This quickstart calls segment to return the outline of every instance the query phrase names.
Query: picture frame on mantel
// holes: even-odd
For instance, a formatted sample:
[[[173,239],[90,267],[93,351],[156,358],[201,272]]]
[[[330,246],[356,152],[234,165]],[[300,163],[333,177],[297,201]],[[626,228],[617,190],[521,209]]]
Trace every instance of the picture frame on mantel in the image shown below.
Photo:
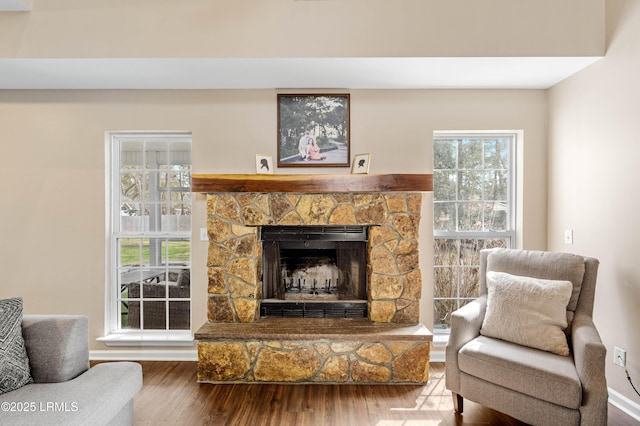
[[[273,174],[273,164],[271,155],[260,154],[256,154],[256,174]]]
[[[368,174],[369,172],[370,160],[370,156],[369,152],[364,154],[358,154],[354,156],[351,168],[351,174]]]
[[[277,94],[277,167],[350,167],[350,94]]]

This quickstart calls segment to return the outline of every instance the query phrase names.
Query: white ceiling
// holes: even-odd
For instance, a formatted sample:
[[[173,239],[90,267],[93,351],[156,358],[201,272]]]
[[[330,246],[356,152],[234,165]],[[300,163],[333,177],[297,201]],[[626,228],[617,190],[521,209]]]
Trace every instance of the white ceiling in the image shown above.
[[[0,11],[30,11],[32,7],[32,0],[0,0]]]
[[[465,89],[546,89],[595,62],[600,57],[520,57],[456,58],[107,58],[68,58],[56,59],[0,58],[0,89],[274,89],[434,89],[438,88]]]

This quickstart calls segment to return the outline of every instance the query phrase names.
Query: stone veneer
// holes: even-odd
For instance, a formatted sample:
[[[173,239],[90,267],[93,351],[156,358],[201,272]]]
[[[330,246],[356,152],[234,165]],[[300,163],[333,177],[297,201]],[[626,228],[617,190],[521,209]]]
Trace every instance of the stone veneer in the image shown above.
[[[410,192],[330,193],[241,193],[207,194],[207,225],[209,240],[208,263],[208,323],[195,334],[198,341],[198,380],[202,382],[289,382],[362,383],[424,383],[427,379],[431,334],[418,324],[422,279],[418,258],[418,239],[422,194]],[[329,335],[320,340],[313,332],[288,334],[280,337],[244,337],[235,325],[264,324],[268,319],[259,320],[259,306],[262,290],[260,278],[262,251],[258,228],[265,225],[371,225],[369,231],[367,280],[368,330],[358,335]],[[424,329],[417,333],[413,329],[390,336],[377,337],[375,324],[396,325],[397,331],[412,325]],[[226,322],[231,333],[215,331],[213,325]],[[340,329],[341,325],[350,324],[347,319],[336,319],[329,328]],[[287,319],[290,325],[309,319]]]
[[[208,263],[208,319],[212,322],[252,322],[257,320],[261,291],[261,245],[258,234],[260,225],[373,225],[369,231],[367,280],[369,319],[374,322],[412,324],[419,323],[419,300],[421,295],[422,279],[418,258],[418,231],[422,197],[421,193],[387,193],[323,194],[241,193],[207,194],[207,224],[209,240]]]
[[[384,384],[389,383],[425,383],[428,379],[428,370],[431,334],[421,325],[405,325],[375,324],[365,319],[269,318],[254,324],[205,324],[195,335],[200,341],[198,347],[198,366],[197,377],[200,382],[225,383],[233,382],[332,383],[336,384],[353,383]]]

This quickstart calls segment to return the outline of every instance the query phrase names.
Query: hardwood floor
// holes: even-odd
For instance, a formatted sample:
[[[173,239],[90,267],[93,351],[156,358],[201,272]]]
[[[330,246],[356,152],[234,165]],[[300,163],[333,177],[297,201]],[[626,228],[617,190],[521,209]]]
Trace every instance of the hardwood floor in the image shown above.
[[[429,384],[421,386],[401,385],[314,385],[230,384],[218,385],[196,383],[196,362],[173,362],[142,361],[144,380],[143,388],[135,398],[134,424],[138,426],[177,425],[249,425],[253,426],[308,425],[408,426],[429,425],[447,426],[454,425],[525,425],[507,416],[469,401],[465,400],[465,412],[461,416],[454,413],[451,395],[444,387],[444,363],[431,363]],[[614,426],[638,425],[635,421],[614,407],[609,406],[609,425]]]

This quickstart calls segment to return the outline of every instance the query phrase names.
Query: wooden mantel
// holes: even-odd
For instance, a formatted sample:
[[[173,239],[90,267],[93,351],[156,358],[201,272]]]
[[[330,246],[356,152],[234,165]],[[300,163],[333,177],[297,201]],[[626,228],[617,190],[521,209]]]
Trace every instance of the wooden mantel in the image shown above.
[[[415,192],[433,191],[433,174],[381,174],[377,175],[361,174],[321,175],[313,174],[275,174],[271,175],[263,174],[192,174],[192,191],[201,193],[250,192],[267,193],[274,192],[291,193],[329,193],[362,192],[392,192],[396,191]]]

